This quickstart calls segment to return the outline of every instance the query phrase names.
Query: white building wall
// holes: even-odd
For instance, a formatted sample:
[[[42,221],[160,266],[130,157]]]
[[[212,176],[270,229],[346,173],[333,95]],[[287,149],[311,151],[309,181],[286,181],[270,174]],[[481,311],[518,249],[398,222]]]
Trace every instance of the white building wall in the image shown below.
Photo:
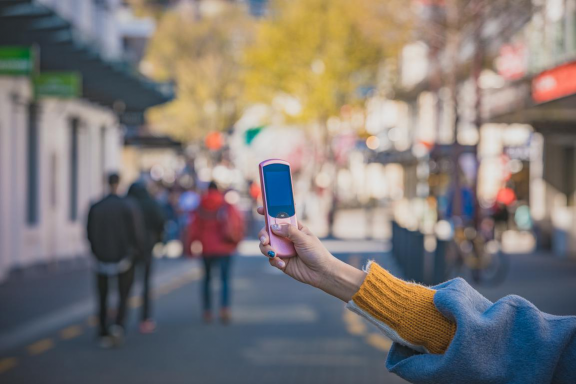
[[[25,200],[26,196],[23,192],[26,188],[26,174],[22,171],[26,169],[25,144],[25,139],[27,108],[26,102],[30,95],[30,88],[27,80],[19,78],[0,77],[0,279],[6,276],[8,270],[17,262],[21,255],[22,231],[25,221],[26,209]]]
[[[104,174],[109,171],[118,170],[122,145],[116,116],[109,110],[80,99],[67,100],[49,99],[39,101],[38,124],[39,143],[38,148],[38,223],[33,225],[27,224],[28,131],[27,110],[31,92],[28,78],[0,77],[0,281],[11,269],[25,267],[33,264],[58,261],[89,254],[85,237],[85,226],[87,210],[91,202],[101,197],[104,192]],[[80,118],[78,145],[78,215],[75,221],[70,218],[71,180],[71,141],[72,133],[70,118]],[[105,134],[101,133],[104,126]]]
[[[117,13],[122,7],[121,0],[104,0],[102,4],[98,4],[93,0],[37,0],[55,11],[62,17],[70,21],[75,28],[80,31],[84,40],[88,43],[95,45],[106,58],[111,59],[119,59],[122,54],[122,44],[120,27]]]

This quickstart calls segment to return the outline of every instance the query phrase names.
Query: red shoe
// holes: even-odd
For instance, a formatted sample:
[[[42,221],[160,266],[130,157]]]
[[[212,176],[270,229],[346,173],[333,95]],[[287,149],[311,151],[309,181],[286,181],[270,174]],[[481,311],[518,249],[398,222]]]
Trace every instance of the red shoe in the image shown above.
[[[220,318],[221,322],[225,325],[229,324],[231,320],[231,313],[229,308],[222,308],[220,311]]]
[[[140,333],[145,334],[149,334],[154,333],[156,329],[156,322],[150,319],[146,320],[141,322],[139,328]]]
[[[205,324],[209,324],[212,323],[213,319],[211,311],[204,311],[203,316],[203,320]]]

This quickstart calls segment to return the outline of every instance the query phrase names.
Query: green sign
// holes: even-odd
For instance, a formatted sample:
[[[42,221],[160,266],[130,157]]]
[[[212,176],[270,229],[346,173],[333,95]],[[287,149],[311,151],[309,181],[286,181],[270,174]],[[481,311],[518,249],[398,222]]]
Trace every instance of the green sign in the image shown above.
[[[35,98],[49,97],[66,98],[75,98],[81,96],[81,74],[74,72],[46,72],[36,75],[33,80]]]
[[[265,126],[259,126],[261,127],[256,127],[247,129],[245,132],[245,143],[248,145],[250,145],[254,139],[261,131],[264,127]]]
[[[12,46],[0,46],[0,75],[9,75],[13,76],[24,75],[30,75],[33,71],[35,66],[34,63],[34,53],[32,47]]]

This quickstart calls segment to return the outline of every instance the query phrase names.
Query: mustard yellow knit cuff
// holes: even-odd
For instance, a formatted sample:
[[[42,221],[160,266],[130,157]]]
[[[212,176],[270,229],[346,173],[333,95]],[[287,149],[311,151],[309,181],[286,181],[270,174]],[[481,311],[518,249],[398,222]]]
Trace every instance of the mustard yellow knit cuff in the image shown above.
[[[394,330],[401,338],[414,345],[422,346],[431,353],[438,354],[444,353],[448,347],[456,331],[456,325],[444,317],[436,308],[433,301],[435,290],[416,284],[407,282],[397,278],[375,263],[372,263],[367,276],[361,287],[352,299],[356,305],[368,314],[384,323]]]

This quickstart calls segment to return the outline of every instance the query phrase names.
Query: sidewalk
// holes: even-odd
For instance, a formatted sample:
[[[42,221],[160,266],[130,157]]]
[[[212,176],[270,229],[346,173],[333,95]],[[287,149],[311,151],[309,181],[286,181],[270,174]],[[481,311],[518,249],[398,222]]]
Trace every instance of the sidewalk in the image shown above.
[[[23,273],[11,277],[0,286],[0,301],[2,309],[0,313],[0,352],[7,350],[16,346],[25,344],[41,335],[79,321],[89,319],[96,312],[94,278],[90,263],[86,261],[64,268]],[[153,281],[153,285],[156,289],[181,276],[190,276],[194,273],[199,274],[199,269],[195,262],[185,259],[165,260],[156,260]],[[132,290],[133,297],[141,291],[137,273],[135,285]],[[112,301],[116,296],[116,290],[112,288]],[[132,307],[136,304],[134,300]]]
[[[576,301],[573,296],[576,291],[576,260],[558,258],[542,251],[528,254],[509,254],[510,266],[508,275],[501,285],[494,287],[475,286],[475,288],[490,300],[495,301],[507,295],[515,294],[525,298],[530,301],[542,311],[556,315],[576,315]]]

